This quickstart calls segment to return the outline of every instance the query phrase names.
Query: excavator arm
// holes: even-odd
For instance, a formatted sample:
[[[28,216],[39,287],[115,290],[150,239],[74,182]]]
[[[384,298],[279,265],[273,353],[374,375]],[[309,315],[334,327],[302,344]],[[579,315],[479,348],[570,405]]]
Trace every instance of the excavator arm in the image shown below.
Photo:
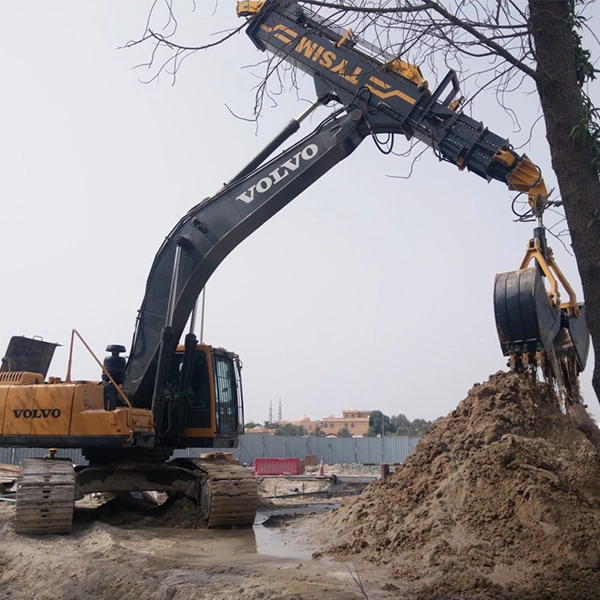
[[[488,130],[483,124],[460,112],[459,86],[455,72],[451,70],[432,93],[418,67],[391,55],[323,19],[292,0],[266,0],[262,2],[238,2],[238,15],[248,17],[247,33],[259,49],[270,51],[280,60],[292,63],[313,77],[318,99],[315,106],[333,101],[341,105],[335,116],[324,121],[313,133],[265,164],[267,157],[298,129],[299,121],[294,121],[220,191],[193,208],[168,235],[154,260],[147,283],[146,292],[138,318],[130,355],[124,371],[122,388],[137,407],[159,406],[162,385],[161,370],[167,364],[175,340],[179,340],[200,293],[214,270],[236,246],[358,146],[365,137],[381,134],[399,134],[422,141],[433,149],[439,158],[488,180],[501,180],[511,189],[527,194],[533,211],[536,215],[545,204],[548,193],[538,168],[524,155],[517,154],[506,139]],[[512,298],[513,278],[504,287],[496,286],[496,311],[523,303],[535,313],[533,298],[540,296],[539,278],[530,277]],[[503,333],[499,324],[501,342],[505,355],[524,345],[521,339],[514,339],[508,326]],[[543,330],[544,323],[535,323],[539,334],[555,338],[556,322],[562,330],[561,307],[557,305],[552,312],[552,330]],[[515,330],[528,331],[529,323],[513,322],[514,311],[509,310],[505,321]],[[568,315],[573,324],[578,317],[579,308],[574,299]],[[577,324],[579,331],[588,334],[582,317]],[[573,372],[582,370],[584,361],[580,359]],[[567,337],[569,341],[582,338],[580,334]],[[528,365],[536,362],[533,358],[523,361]]]
[[[328,119],[305,138],[260,167],[252,168],[265,153],[263,153],[214,196],[205,200],[190,210],[168,235],[155,258],[148,277],[144,299],[139,312],[130,355],[125,367],[122,388],[133,400],[134,406],[150,408],[161,344],[161,333],[166,325],[172,329],[172,339],[179,340],[199,294],[211,275],[228,254],[240,243],[335,165],[349,155],[369,133],[364,117],[360,110],[342,111]],[[289,126],[285,129],[293,131],[298,128]]]
[[[497,327],[503,354],[509,357],[510,368],[536,371],[540,366],[547,379],[554,379],[566,403],[580,402],[577,375],[584,369],[590,340],[582,307],[577,301],[571,287],[554,262],[551,249],[546,246],[540,219],[547,204],[548,192],[539,168],[526,156],[515,152],[508,140],[488,130],[484,124],[459,111],[462,103],[456,73],[450,70],[433,92],[418,67],[390,54],[313,12],[294,0],[266,0],[259,2],[238,2],[237,11],[239,16],[248,18],[247,34],[260,51],[269,51],[278,59],[292,64],[313,78],[317,96],[327,95],[346,107],[354,107],[363,111],[370,134],[403,134],[408,139],[417,139],[431,147],[439,158],[488,180],[501,180],[511,190],[526,194],[531,208],[530,213],[540,221],[526,258],[519,270],[497,276],[494,297]],[[569,296],[569,301],[561,304],[556,281],[561,283]],[[536,262],[533,268],[526,268],[531,259]],[[542,277],[547,277],[549,291]]]
[[[415,138],[432,147],[440,159],[472,172],[489,181],[493,179],[504,182],[512,190],[527,193],[531,206],[537,201],[545,202],[548,193],[539,169],[527,156],[516,153],[506,139],[490,131],[480,122],[458,111],[461,100],[456,72],[450,70],[435,90],[431,92],[418,67],[405,62],[319,16],[293,0],[267,0],[263,2],[238,2],[238,15],[248,17],[247,34],[260,50],[270,52],[313,77],[317,96],[331,94],[342,106],[359,108],[366,116],[371,134],[400,133],[410,139]]]

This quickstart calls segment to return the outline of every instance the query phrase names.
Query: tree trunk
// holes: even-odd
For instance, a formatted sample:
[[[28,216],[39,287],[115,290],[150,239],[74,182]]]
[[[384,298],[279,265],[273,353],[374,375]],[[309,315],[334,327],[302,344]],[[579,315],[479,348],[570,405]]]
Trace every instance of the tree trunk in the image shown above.
[[[595,362],[592,382],[596,395],[600,401],[600,223],[589,225],[597,210],[600,215],[600,179],[592,167],[592,144],[583,144],[573,141],[570,136],[571,130],[585,118],[585,114],[582,93],[576,78],[577,68],[574,40],[569,12],[570,2],[566,0],[529,0],[531,33],[533,37],[537,62],[536,82],[545,121],[553,168],[556,174],[585,297],[586,315],[595,354]]]

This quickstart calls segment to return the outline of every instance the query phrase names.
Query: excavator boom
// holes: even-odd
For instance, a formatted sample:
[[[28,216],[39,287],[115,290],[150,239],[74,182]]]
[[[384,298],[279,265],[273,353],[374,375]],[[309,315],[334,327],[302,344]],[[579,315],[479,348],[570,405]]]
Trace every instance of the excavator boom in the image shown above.
[[[491,132],[479,122],[457,111],[459,90],[456,74],[451,70],[432,94],[417,67],[392,56],[321,19],[295,2],[284,0],[239,3],[238,13],[249,17],[247,33],[257,46],[293,63],[313,77],[319,103],[338,102],[345,116],[322,125],[310,136],[266,164],[262,164],[265,158],[280,143],[277,139],[217,194],[196,206],[176,225],[157,254],[151,269],[123,381],[123,389],[132,398],[134,406],[149,407],[158,364],[162,329],[166,322],[173,328],[172,338],[178,340],[199,294],[212,273],[229,252],[273,215],[353,150],[367,136],[399,133],[422,141],[432,147],[440,158],[485,178],[503,181],[512,189],[527,191],[532,198],[546,195],[545,186],[537,168],[527,158],[514,152],[506,139]],[[177,281],[177,290],[169,289],[172,281]]]
[[[331,168],[350,154],[365,137],[381,134],[401,134],[428,144],[440,158],[489,180],[501,180],[511,189],[528,194],[530,204],[538,210],[546,202],[547,190],[538,168],[524,155],[517,154],[506,139],[490,131],[480,122],[460,112],[459,88],[456,73],[451,70],[432,93],[418,67],[391,55],[327,21],[292,0],[267,0],[263,2],[240,2],[237,13],[248,18],[247,33],[257,47],[293,64],[313,77],[319,104],[335,102],[341,105],[337,117],[326,121],[307,137],[265,164],[264,160],[289,134],[283,132],[224,188],[189,211],[167,237],[152,265],[122,384],[123,390],[132,398],[134,406],[149,408],[152,403],[153,387],[160,392],[162,385],[160,351],[167,357],[171,350],[162,337],[165,324],[171,329],[167,332],[170,339],[179,339],[200,292],[217,266],[238,244]],[[298,120],[289,132],[297,130]]]
[[[162,329],[167,321],[170,297],[174,298],[171,320],[175,340],[179,339],[200,292],[216,268],[235,247],[336,164],[348,156],[369,133],[362,112],[354,110],[348,113],[343,110],[337,117],[326,120],[311,134],[262,166],[235,179],[214,196],[203,201],[185,215],[167,237],[155,258],[149,274],[143,303],[140,309],[129,359],[124,372],[122,387],[132,398],[135,406],[149,408],[156,374]],[[177,289],[169,290],[175,268],[177,272]],[[180,259],[176,261],[176,250],[180,248]]]

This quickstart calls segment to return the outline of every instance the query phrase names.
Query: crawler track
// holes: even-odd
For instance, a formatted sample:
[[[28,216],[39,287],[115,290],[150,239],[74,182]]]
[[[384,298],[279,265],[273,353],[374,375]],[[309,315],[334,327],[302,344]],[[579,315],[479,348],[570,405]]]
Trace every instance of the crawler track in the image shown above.
[[[71,533],[75,496],[75,474],[70,460],[50,459],[24,459],[19,476],[16,501],[16,512],[15,529],[17,533],[36,534],[59,533]]]
[[[246,468],[223,459],[190,459],[194,467],[202,472],[202,477],[200,495],[200,508],[202,516],[210,527],[252,526],[255,518],[258,502],[258,492],[256,479],[251,471]]]

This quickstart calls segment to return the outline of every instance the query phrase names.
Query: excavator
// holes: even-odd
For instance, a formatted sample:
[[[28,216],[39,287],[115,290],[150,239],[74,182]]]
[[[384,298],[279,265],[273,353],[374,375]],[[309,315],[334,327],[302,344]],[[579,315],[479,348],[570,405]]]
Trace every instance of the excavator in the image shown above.
[[[577,376],[584,367],[589,343],[583,308],[554,261],[540,221],[549,195],[539,169],[526,155],[518,155],[507,141],[461,111],[457,75],[451,70],[432,92],[418,67],[395,57],[333,24],[293,0],[267,0],[263,2],[238,2],[237,15],[247,20],[246,32],[257,48],[294,65],[314,78],[317,99],[300,117],[291,121],[267,146],[213,196],[193,207],[173,228],[158,251],[151,266],[128,357],[124,345],[109,344],[98,381],[73,381],[70,374],[75,335],[95,355],[76,331],[72,332],[66,378],[47,376],[56,345],[38,338],[12,337],[0,367],[0,446],[80,448],[88,464],[74,467],[70,461],[51,459],[25,459],[19,475],[15,527],[18,533],[67,533],[71,530],[75,500],[93,492],[164,491],[170,496],[185,495],[192,499],[208,527],[251,526],[258,506],[256,483],[248,469],[223,458],[224,450],[236,447],[244,426],[240,358],[233,352],[199,343],[194,333],[197,300],[212,273],[235,247],[366,140],[382,134],[397,134],[426,143],[441,160],[526,195],[539,222],[520,269],[496,276],[494,303],[501,348],[514,370],[541,371],[555,382],[570,402],[577,402]],[[332,112],[312,132],[283,150],[278,150],[299,129],[302,122],[319,106],[332,106]],[[207,457],[169,460],[175,450],[185,448],[213,449]],[[560,303],[559,282],[568,290],[569,302]]]

